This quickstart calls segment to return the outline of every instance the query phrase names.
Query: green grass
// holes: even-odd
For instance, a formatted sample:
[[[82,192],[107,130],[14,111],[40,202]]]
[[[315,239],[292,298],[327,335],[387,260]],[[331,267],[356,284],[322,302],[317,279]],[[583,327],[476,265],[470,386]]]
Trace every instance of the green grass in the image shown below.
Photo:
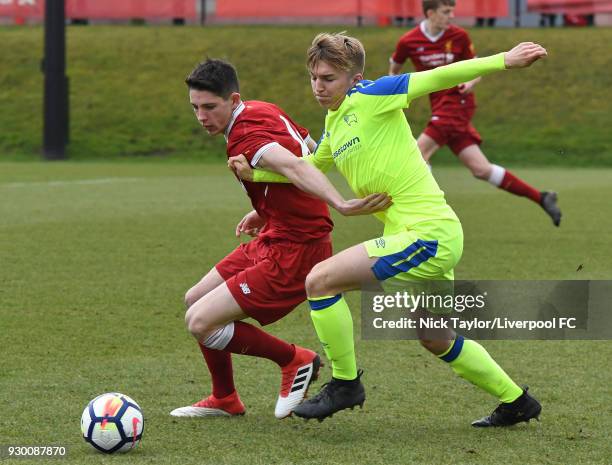
[[[196,63],[206,56],[227,58],[238,67],[244,98],[276,102],[318,138],[323,125],[323,113],[312,97],[304,65],[305,50],[320,27],[145,27],[69,27],[67,35],[71,106],[71,157],[93,159],[134,157],[220,159],[224,151],[223,139],[205,137],[192,115],[183,80]],[[606,45],[612,41],[612,28],[585,29],[474,29],[471,33],[479,54],[485,55],[507,49],[522,39],[539,41],[549,49],[550,58],[526,71],[515,71],[488,77],[476,88],[479,108],[474,121],[485,141],[483,148],[490,158],[499,162],[526,165],[612,165],[612,153],[609,142],[610,100],[605,97],[612,86],[612,58]],[[14,160],[33,159],[39,155],[42,143],[42,101],[43,79],[39,66],[43,51],[42,28],[0,27],[0,42],[4,45],[0,58],[0,158]],[[402,30],[394,28],[349,28],[349,32],[362,39],[367,49],[367,77],[374,78],[387,73],[388,59]],[[415,103],[408,113],[414,133],[420,132],[428,119],[428,103],[426,98]],[[453,163],[448,153],[439,160]],[[326,26],[325,30],[339,30],[343,27]]]
[[[545,407],[541,422],[493,432],[473,429],[468,423],[493,408],[495,400],[459,379],[414,342],[358,341],[358,362],[364,369],[369,398],[363,411],[342,413],[323,423],[274,419],[273,412],[279,380],[278,369],[267,361],[235,356],[236,382],[248,410],[244,418],[178,422],[167,415],[172,408],[197,400],[208,391],[209,379],[196,346],[184,327],[183,292],[237,244],[232,228],[250,206],[241,189],[221,166],[180,164],[76,163],[3,163],[0,169],[0,443],[61,444],[70,447],[68,463],[277,464],[605,464],[611,455],[609,412],[612,346],[609,341],[487,341],[486,348],[518,382],[527,382]],[[561,229],[555,229],[538,207],[471,179],[465,170],[456,167],[435,169],[436,176],[462,219],[466,234],[465,252],[457,273],[457,278],[520,279],[610,279],[612,217],[606,214],[611,193],[610,170],[526,169],[517,172],[537,185],[558,189],[565,216]],[[93,396],[107,391],[121,391],[135,398],[145,410],[146,428],[142,447],[124,457],[102,457],[80,439],[80,412]],[[285,319],[269,328],[274,334],[309,347],[319,347],[304,304]],[[336,218],[335,250],[378,235],[382,228],[371,218]],[[349,301],[355,309],[359,296],[352,294]]]

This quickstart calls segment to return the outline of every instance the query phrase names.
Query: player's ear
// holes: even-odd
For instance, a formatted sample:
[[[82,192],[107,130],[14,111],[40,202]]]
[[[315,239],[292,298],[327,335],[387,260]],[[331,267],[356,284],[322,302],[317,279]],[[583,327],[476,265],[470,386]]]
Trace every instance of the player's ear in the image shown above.
[[[230,97],[232,104],[232,108],[236,108],[240,103],[241,99],[241,95],[237,92],[233,92],[230,96]]]
[[[353,86],[359,82],[360,81],[364,79],[362,73],[358,73],[354,75],[351,82],[351,86]]]

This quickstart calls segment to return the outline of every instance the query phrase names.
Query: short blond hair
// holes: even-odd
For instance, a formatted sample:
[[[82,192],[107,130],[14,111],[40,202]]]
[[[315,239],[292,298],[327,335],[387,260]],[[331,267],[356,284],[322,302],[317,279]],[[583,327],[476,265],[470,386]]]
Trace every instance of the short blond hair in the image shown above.
[[[364,72],[365,64],[365,50],[362,44],[358,39],[348,36],[345,31],[337,33],[320,33],[314,38],[310,47],[307,52],[307,66],[309,70],[312,70],[318,62],[323,61],[340,70],[357,74]]]

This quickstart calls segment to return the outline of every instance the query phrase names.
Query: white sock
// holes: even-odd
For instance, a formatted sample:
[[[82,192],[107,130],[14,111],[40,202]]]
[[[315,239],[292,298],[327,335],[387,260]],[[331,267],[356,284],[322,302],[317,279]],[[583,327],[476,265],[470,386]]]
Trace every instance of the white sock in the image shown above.
[[[502,167],[498,165],[492,164],[492,170],[490,175],[488,179],[488,182],[498,187],[500,186],[504,178],[506,172],[505,168]]]
[[[220,350],[224,350],[231,340],[234,334],[234,323],[232,322],[225,326],[216,330],[205,339],[202,343],[205,347],[212,349]]]

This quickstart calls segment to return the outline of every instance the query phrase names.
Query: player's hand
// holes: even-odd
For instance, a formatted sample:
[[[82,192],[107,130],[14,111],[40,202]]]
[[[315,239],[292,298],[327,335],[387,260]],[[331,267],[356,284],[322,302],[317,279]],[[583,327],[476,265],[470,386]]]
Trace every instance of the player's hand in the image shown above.
[[[466,95],[473,92],[473,90],[475,83],[471,81],[464,83],[460,84],[457,86],[460,94],[465,95]]]
[[[344,202],[336,208],[344,216],[368,215],[385,210],[392,205],[392,201],[391,197],[384,193],[374,193],[362,199],[352,199]]]
[[[519,44],[509,51],[505,53],[504,58],[505,66],[507,69],[528,67],[529,66],[536,61],[547,56],[547,52],[545,48],[538,44],[531,42],[524,42]]]
[[[260,217],[255,210],[253,210],[244,216],[242,220],[238,224],[235,231],[236,237],[240,237],[241,234],[245,234],[252,237],[256,237],[265,224],[265,220]]]
[[[241,154],[236,156],[228,158],[228,167],[241,179],[247,181],[253,181],[253,170],[248,161],[244,155]]]

